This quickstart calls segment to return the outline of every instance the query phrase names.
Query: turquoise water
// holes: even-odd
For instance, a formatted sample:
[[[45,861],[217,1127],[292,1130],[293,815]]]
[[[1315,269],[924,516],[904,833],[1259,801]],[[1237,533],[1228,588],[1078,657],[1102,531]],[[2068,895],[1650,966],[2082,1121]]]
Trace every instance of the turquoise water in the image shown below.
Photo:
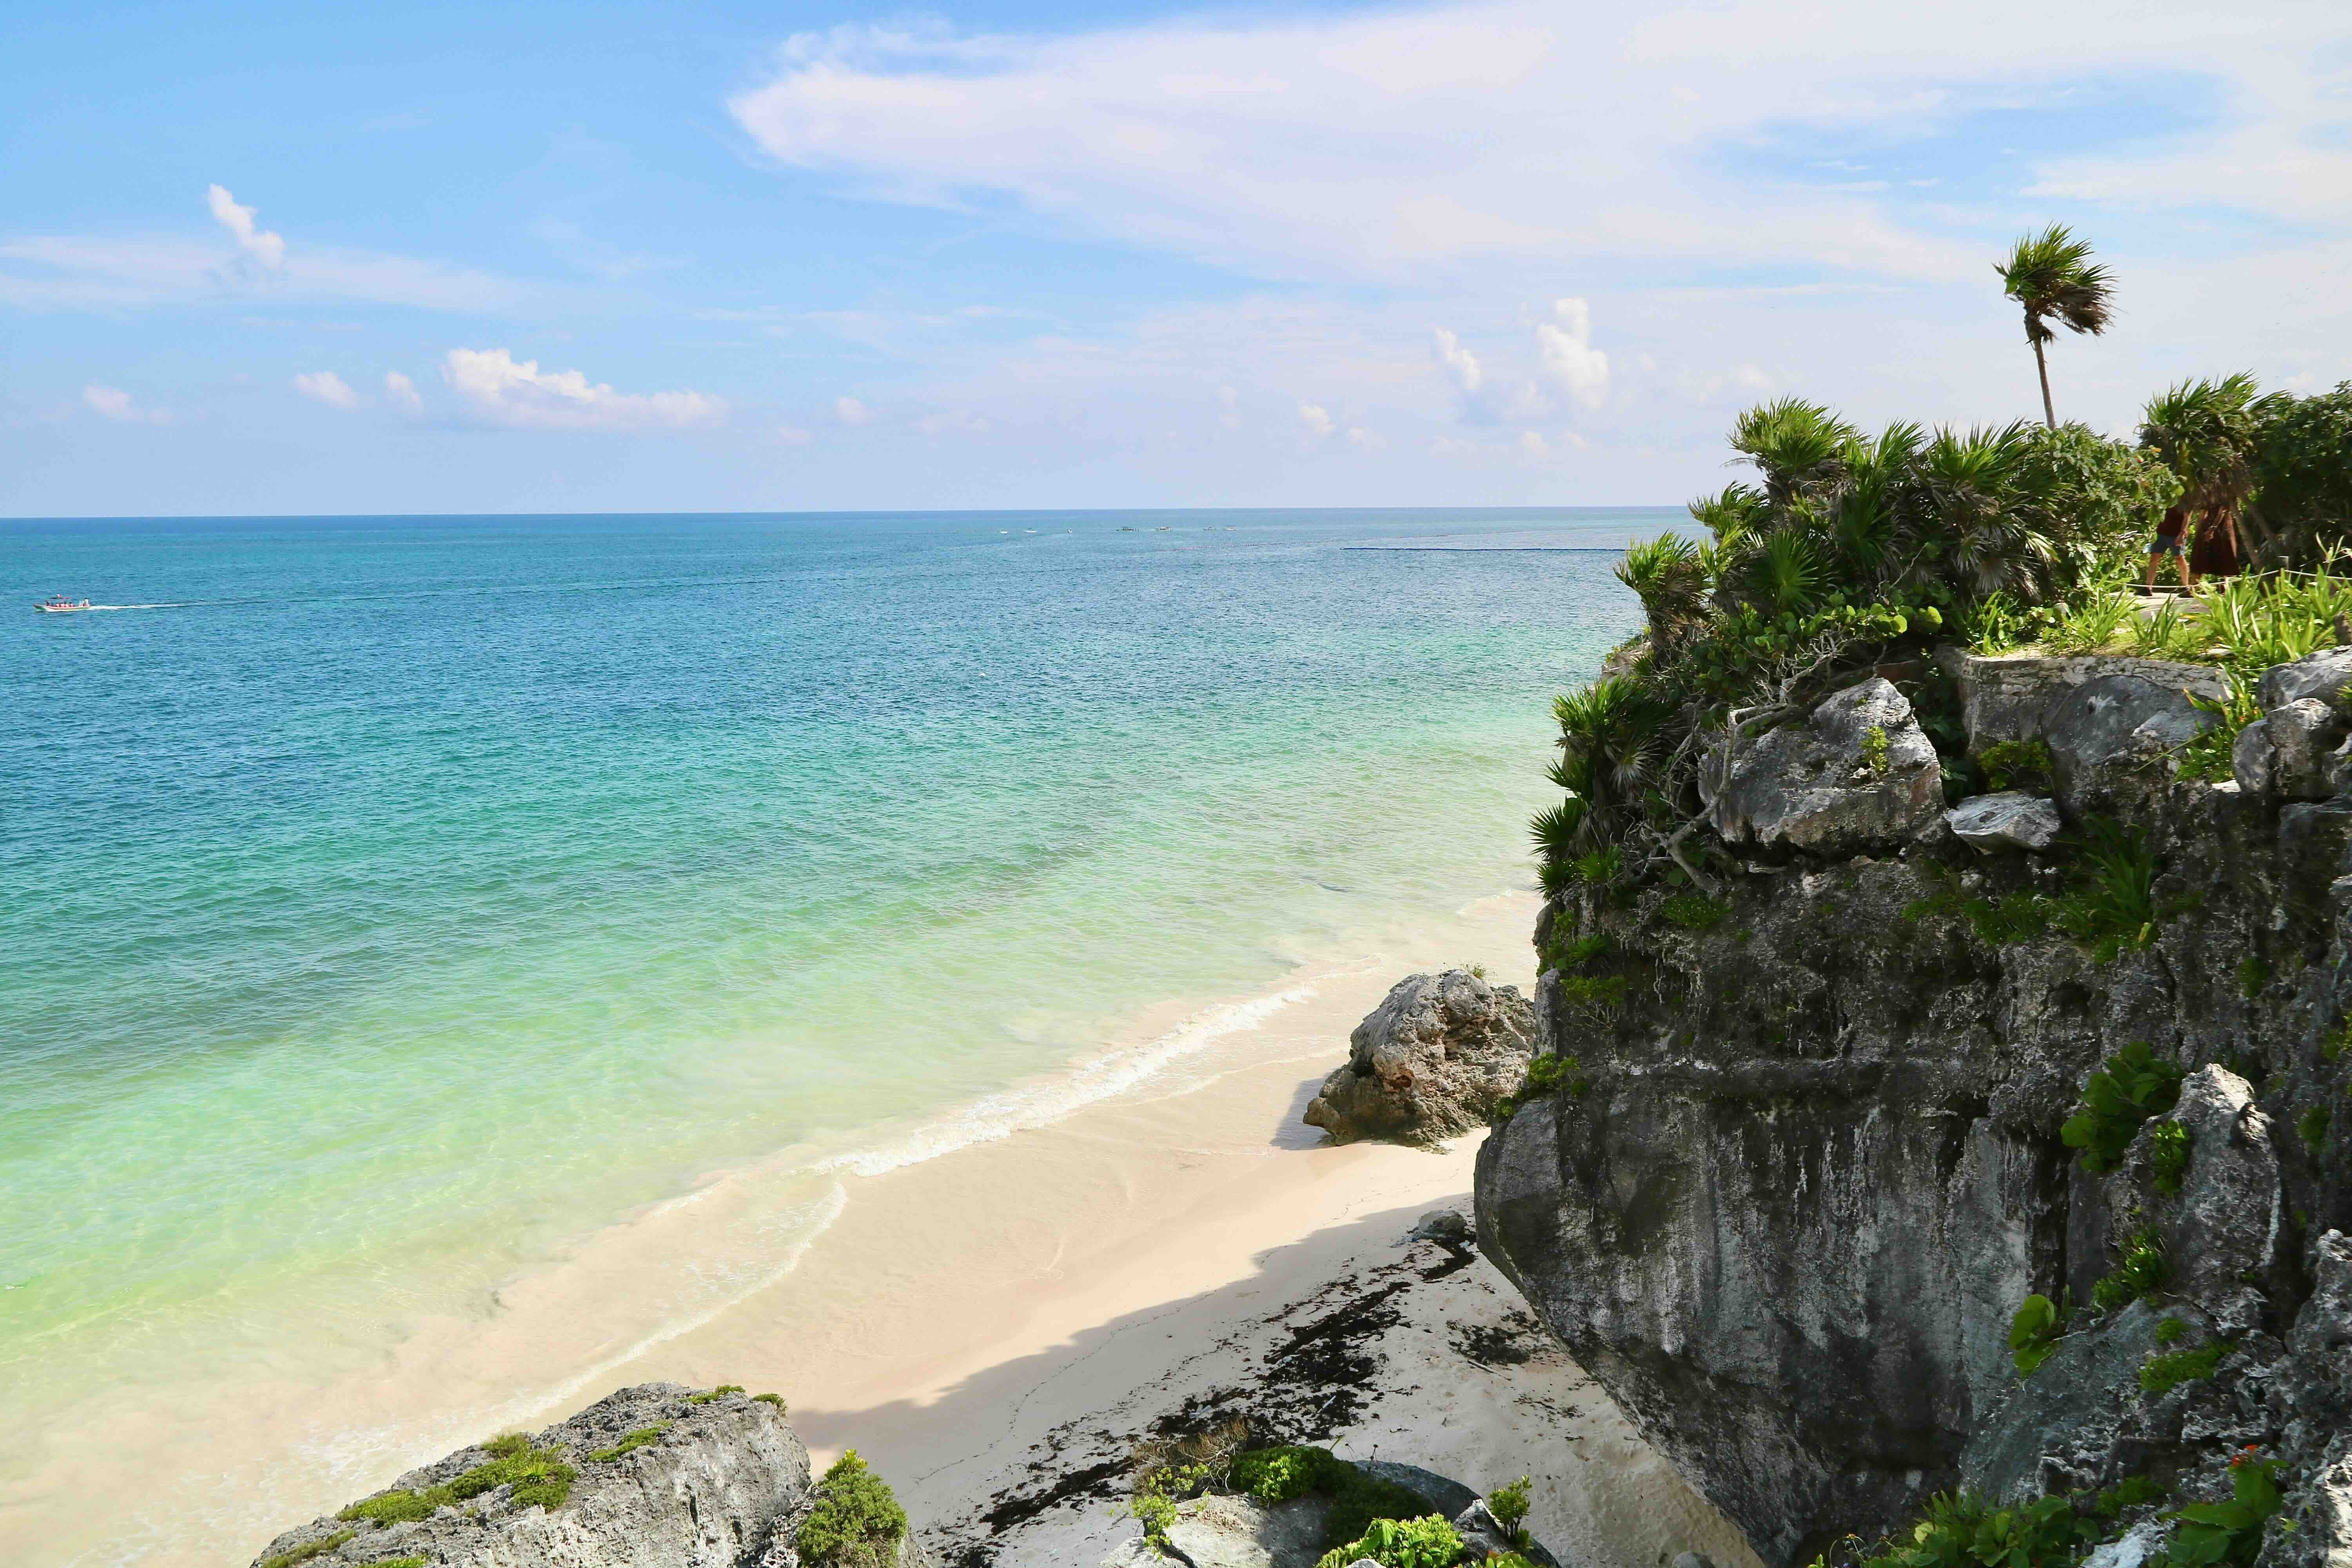
[[[0,1386],[28,1408],[297,1322],[364,1342],[404,1316],[464,1296],[709,1169],[950,1107],[1086,1056],[1153,1003],[1246,993],[1351,931],[1530,881],[1519,824],[1541,799],[1548,697],[1584,677],[1634,621],[1612,551],[1674,515],[1647,511],[0,521],[0,676],[13,720],[0,787]],[[28,611],[51,591],[129,608],[57,617]]]

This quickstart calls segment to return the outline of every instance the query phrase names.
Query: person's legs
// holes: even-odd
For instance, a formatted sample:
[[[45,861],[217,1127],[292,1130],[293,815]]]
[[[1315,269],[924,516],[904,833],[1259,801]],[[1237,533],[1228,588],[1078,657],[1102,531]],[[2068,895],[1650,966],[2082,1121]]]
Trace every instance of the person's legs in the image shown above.
[[[2147,587],[2152,590],[2157,574],[2160,552],[2157,547],[2151,546],[2147,553],[2145,581]]]

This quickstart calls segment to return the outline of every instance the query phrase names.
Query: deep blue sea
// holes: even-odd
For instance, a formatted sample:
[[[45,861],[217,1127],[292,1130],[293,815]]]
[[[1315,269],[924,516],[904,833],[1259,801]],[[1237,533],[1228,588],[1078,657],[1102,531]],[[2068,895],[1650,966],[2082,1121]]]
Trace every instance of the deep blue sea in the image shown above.
[[[18,1431],[94,1382],[137,1378],[228,1341],[331,1331],[357,1338],[498,1279],[709,1169],[796,1146],[855,1148],[867,1130],[970,1101],[1086,1059],[1128,1019],[1171,999],[1241,995],[1367,925],[1531,882],[1522,823],[1547,796],[1548,704],[1633,627],[1637,609],[1610,574],[1618,549],[1677,520],[1662,510],[0,521],[0,682],[10,718],[0,788],[0,1405]],[[64,616],[31,611],[50,592],[116,607]]]

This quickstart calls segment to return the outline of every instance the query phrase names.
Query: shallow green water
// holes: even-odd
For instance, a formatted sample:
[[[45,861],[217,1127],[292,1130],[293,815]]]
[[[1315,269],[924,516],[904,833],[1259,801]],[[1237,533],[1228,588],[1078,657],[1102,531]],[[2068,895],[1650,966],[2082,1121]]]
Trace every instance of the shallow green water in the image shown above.
[[[550,1248],[711,1168],[801,1144],[854,1149],[861,1130],[939,1111],[1087,1055],[1155,1002],[1247,994],[1353,931],[1530,881],[1519,823],[1542,798],[1549,695],[1584,678],[1634,619],[1608,552],[1671,516],[1647,511],[425,520],[0,524],[1,680],[16,722],[0,785],[0,1384],[8,1405],[143,1376],[204,1345],[306,1329],[363,1342],[410,1312],[479,1290]],[[51,617],[24,608],[53,590],[138,608]],[[1604,551],[1352,548],[1412,544],[1600,545]]]

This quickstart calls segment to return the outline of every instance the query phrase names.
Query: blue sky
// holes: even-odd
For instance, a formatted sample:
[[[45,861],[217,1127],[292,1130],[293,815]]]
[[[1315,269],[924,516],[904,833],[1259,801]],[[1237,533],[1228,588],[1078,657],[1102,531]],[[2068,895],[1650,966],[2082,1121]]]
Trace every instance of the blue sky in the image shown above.
[[[61,5],[12,11],[0,93],[0,510],[14,515],[1050,506],[1670,503],[1723,479],[1721,433],[1744,402],[1801,392],[1859,417],[2000,422],[2036,411],[2030,355],[1988,263],[2024,226],[2065,220],[2092,237],[2121,275],[2120,320],[2106,337],[2054,345],[2059,409],[2119,431],[2158,384],[2239,368],[2304,391],[2352,376],[2352,7],[2333,4],[1811,4],[1117,6],[995,3],[929,11],[810,5]]]

